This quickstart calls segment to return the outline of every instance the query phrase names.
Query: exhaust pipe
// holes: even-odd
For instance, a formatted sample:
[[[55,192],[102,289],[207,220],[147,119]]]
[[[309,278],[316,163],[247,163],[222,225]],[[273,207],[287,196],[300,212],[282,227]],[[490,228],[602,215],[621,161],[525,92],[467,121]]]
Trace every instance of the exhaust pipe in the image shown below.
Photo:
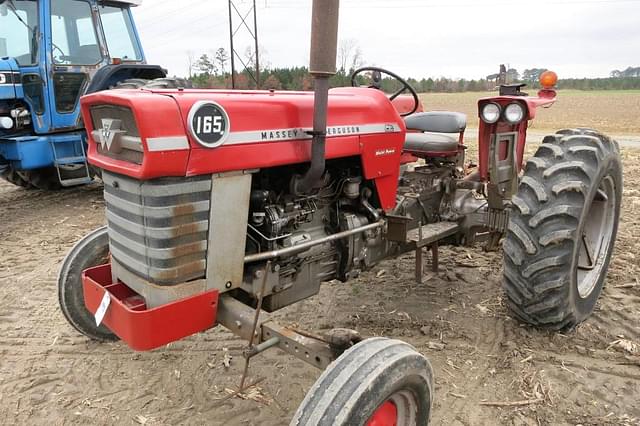
[[[330,77],[336,74],[337,43],[339,14],[339,6],[340,0],[313,0],[312,23],[310,57],[310,73],[314,80],[314,111],[312,139],[311,166],[303,176],[296,175],[292,182],[292,192],[297,195],[303,195],[318,187],[325,170],[325,150],[329,81]]]

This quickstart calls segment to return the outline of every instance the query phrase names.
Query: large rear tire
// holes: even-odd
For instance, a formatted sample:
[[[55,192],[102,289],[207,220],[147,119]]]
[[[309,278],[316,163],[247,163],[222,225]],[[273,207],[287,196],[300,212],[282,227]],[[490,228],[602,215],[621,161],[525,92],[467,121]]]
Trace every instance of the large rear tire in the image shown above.
[[[52,167],[31,170],[17,171],[10,167],[2,173],[2,177],[6,180],[18,186],[30,189],[34,188],[44,190],[57,190],[63,188],[59,181],[56,169]],[[67,177],[76,177],[72,175]]]
[[[55,167],[47,167],[38,169],[18,172],[17,173],[24,181],[28,183],[30,188],[34,188],[47,191],[53,191],[67,188],[61,184],[58,172]],[[86,170],[84,165],[79,165],[74,169],[61,169],[62,179],[73,179],[86,177]],[[93,172],[91,178],[95,176]],[[89,172],[92,172],[91,167]]]
[[[63,314],[69,323],[78,331],[91,339],[101,341],[115,341],[119,338],[103,325],[96,327],[94,316],[85,308],[81,274],[86,269],[107,263],[109,259],[109,241],[106,226],[95,230],[86,236],[75,245],[63,261],[58,280],[58,288],[59,304]]]
[[[433,374],[431,365],[425,357],[405,342],[383,338],[373,338],[362,341],[346,351],[329,366],[315,383],[299,407],[291,422],[291,426],[337,426],[358,425],[381,426],[391,424],[402,426],[422,426],[428,424],[433,400]]]
[[[15,170],[9,165],[0,173],[0,177],[9,182],[13,184],[27,189],[32,188],[32,185],[26,180]]]
[[[545,138],[534,157],[528,161],[517,194],[514,198],[507,235],[504,244],[504,275],[503,286],[506,293],[508,306],[515,317],[531,325],[555,329],[572,328],[587,318],[593,311],[603,287],[615,241],[619,222],[623,179],[618,143],[603,135],[590,129],[569,129]]]
[[[136,78],[138,79],[127,79],[119,82],[113,87],[110,89],[137,89],[141,88],[154,89],[167,89],[188,88],[192,87],[191,81],[180,78],[161,78],[150,80]]]
[[[33,187],[42,190],[50,191],[62,189],[63,187],[60,182],[55,167],[44,168],[19,172],[22,177]]]

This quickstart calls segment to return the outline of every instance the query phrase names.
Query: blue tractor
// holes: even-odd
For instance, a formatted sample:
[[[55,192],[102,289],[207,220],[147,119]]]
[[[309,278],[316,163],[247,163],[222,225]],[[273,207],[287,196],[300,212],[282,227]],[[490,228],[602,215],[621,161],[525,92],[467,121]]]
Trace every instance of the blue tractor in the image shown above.
[[[79,99],[83,95],[102,90],[137,87],[150,84],[156,87],[176,87],[185,84],[174,79],[166,79],[166,71],[157,65],[147,65],[130,8],[140,4],[142,0],[116,1],[82,0],[0,0],[0,176],[13,184],[27,188],[54,189],[88,183],[98,174],[86,161],[86,136],[81,116]]]

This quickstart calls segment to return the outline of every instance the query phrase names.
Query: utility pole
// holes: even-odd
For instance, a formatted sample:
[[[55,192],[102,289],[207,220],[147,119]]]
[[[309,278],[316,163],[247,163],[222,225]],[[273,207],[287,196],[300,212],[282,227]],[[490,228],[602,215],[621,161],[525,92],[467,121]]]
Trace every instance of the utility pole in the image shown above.
[[[249,4],[253,5],[247,10],[239,10],[243,7],[238,8],[237,4],[238,0],[228,0],[231,60],[231,66],[232,88],[235,89],[237,84],[236,77],[236,60],[242,64],[243,68],[242,72],[246,72],[251,78],[255,82],[256,88],[260,88],[260,72],[259,49],[257,14],[256,0],[254,0]],[[238,43],[239,32],[244,35],[248,34],[253,40],[253,51],[248,59],[244,58],[235,50]],[[253,14],[253,27],[246,22],[252,12]],[[255,58],[255,68],[251,66],[251,61]],[[236,27],[234,24],[237,19],[240,19]]]
[[[256,74],[256,88],[259,89],[260,87],[260,75],[259,54],[258,31],[257,19],[257,15],[256,0],[253,0],[253,4],[254,26],[254,30],[255,38],[254,36],[255,46],[255,52]]]
[[[229,9],[229,23],[230,39],[231,65],[231,69],[232,89],[235,89],[236,85],[235,78],[235,57],[234,42],[233,38],[234,38],[232,23],[232,3],[230,0],[228,5]]]

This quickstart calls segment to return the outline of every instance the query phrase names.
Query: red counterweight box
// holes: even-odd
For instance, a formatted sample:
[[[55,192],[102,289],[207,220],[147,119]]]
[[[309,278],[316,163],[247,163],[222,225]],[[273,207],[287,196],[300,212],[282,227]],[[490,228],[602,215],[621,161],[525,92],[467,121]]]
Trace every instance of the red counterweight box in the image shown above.
[[[113,283],[110,263],[85,270],[82,275],[85,306],[92,313],[96,312],[106,292],[110,294],[111,300],[102,322],[109,329],[134,350],[145,351],[157,348],[191,335],[214,327],[216,320],[218,297],[218,290],[212,290],[151,309],[147,308],[144,298],[121,282]]]

